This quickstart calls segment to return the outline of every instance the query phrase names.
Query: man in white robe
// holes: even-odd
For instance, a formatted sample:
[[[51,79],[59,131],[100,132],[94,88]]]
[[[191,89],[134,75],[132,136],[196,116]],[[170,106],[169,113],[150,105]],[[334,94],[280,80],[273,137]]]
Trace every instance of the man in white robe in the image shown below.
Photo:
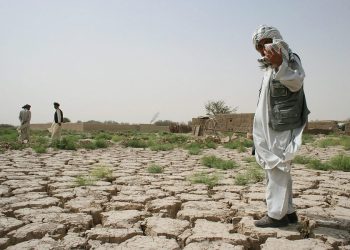
[[[32,107],[28,104],[27,104],[22,107],[22,109],[19,115],[20,125],[18,129],[18,131],[20,134],[19,139],[22,143],[26,143],[29,142],[30,123],[31,117],[31,113],[30,108]]]
[[[271,107],[272,100],[271,87],[272,82],[279,82],[283,88],[287,88],[290,94],[303,92],[303,82],[305,75],[299,57],[295,54],[287,47],[288,51],[287,56],[283,56],[282,49],[274,45],[274,41],[283,41],[279,32],[276,28],[263,25],[256,30],[253,36],[253,42],[256,49],[263,57],[257,61],[261,64],[260,66],[264,71],[264,75],[260,92],[259,100],[254,119],[253,128],[253,138],[257,163],[265,169],[267,180],[266,198],[267,208],[267,215],[254,223],[258,227],[281,227],[286,226],[290,223],[297,223],[298,219],[292,201],[291,161],[302,144],[302,133],[305,126],[305,122],[300,115],[300,125],[295,126],[291,129],[274,129],[270,126],[273,121],[272,113],[276,111],[279,115],[278,105]],[[304,99],[297,101],[306,108],[302,115],[307,117],[309,112],[307,108],[304,95]],[[287,121],[283,126],[289,126]],[[289,111],[293,116],[293,111]]]

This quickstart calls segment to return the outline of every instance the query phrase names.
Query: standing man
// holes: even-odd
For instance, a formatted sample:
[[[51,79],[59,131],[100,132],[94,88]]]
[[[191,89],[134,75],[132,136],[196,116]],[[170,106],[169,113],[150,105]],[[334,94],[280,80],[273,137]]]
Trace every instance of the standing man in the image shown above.
[[[63,113],[61,109],[59,108],[60,104],[56,102],[54,102],[55,113],[54,114],[54,121],[50,129],[52,134],[51,137],[52,140],[60,140],[61,138],[61,134],[63,119]]]
[[[19,115],[20,125],[18,129],[18,130],[20,134],[19,139],[22,142],[20,143],[25,143],[29,142],[30,123],[31,117],[31,110],[30,112],[31,105],[27,104],[22,107],[22,109]]]
[[[292,203],[292,194],[291,161],[301,145],[302,139],[302,133],[306,123],[308,115],[310,112],[307,107],[303,87],[303,82],[305,75],[299,56],[293,53],[285,42],[277,29],[273,27],[262,25],[253,33],[253,43],[257,51],[261,54],[262,58],[258,59],[261,68],[264,72],[257,109],[255,113],[253,128],[253,138],[254,142],[256,159],[258,164],[265,169],[267,181],[266,195],[267,211],[267,215],[254,223],[258,227],[281,227],[286,226],[290,223],[297,223],[298,219]]]

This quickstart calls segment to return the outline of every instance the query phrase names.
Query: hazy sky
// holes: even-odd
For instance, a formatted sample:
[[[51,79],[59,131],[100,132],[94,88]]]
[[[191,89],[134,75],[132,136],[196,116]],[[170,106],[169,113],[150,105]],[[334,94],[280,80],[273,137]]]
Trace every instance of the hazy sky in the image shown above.
[[[205,114],[204,105],[208,100],[223,100],[232,107],[239,106],[238,112],[254,112],[262,77],[256,60],[258,56],[251,42],[252,32],[262,23],[277,27],[292,50],[300,56],[306,73],[305,90],[312,120],[334,119],[339,120],[350,118],[350,83],[349,79],[350,65],[350,0],[251,1],[217,0],[134,0],[94,1],[80,0],[35,1],[0,0],[0,123],[18,125],[18,114],[22,106],[27,103],[32,105],[32,123],[53,121],[53,101],[59,102],[64,113],[71,121],[106,120],[134,123],[149,123],[155,113],[159,112],[158,119],[188,122],[193,117]]]

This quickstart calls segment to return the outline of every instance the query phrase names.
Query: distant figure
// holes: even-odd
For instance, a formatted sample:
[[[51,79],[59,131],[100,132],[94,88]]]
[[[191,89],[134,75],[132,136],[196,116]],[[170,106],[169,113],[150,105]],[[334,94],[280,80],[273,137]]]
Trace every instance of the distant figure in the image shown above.
[[[51,139],[54,140],[60,140],[61,138],[61,134],[63,119],[63,113],[61,109],[59,108],[60,104],[56,102],[54,102],[55,113],[54,114],[54,121],[50,129],[49,130],[51,133]]]
[[[31,117],[31,110],[30,112],[31,105],[27,104],[22,107],[22,109],[19,115],[20,125],[18,129],[18,130],[20,134],[19,139],[22,143],[25,143],[29,142],[30,123]]]
[[[308,115],[310,112],[307,107],[303,87],[303,82],[305,74],[298,55],[293,53],[276,28],[270,26],[262,25],[257,29],[253,35],[253,43],[255,48],[263,58],[258,59],[261,68],[264,72],[257,109],[255,113],[253,127],[253,137],[255,149],[255,156],[258,164],[265,169],[267,181],[266,195],[267,211],[267,215],[254,223],[258,227],[283,227],[288,225],[288,223],[297,223],[298,219],[297,215],[293,207],[292,198],[291,160],[293,159],[302,142],[302,133],[307,121]]]

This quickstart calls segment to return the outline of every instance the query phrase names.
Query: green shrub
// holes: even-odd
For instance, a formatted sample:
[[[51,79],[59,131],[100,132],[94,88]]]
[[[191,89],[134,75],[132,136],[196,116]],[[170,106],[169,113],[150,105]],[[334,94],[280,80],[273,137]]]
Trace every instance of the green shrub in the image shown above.
[[[188,153],[191,155],[199,155],[202,151],[202,149],[198,147],[193,147],[188,149]]]
[[[207,185],[211,190],[214,186],[218,185],[219,177],[217,174],[213,174],[209,175],[210,174],[203,172],[199,172],[201,173],[196,173],[188,179],[192,182],[191,183],[195,184],[198,183]]]
[[[202,164],[206,166],[211,168],[215,168],[224,170],[231,169],[238,167],[238,164],[235,162],[231,160],[225,160],[218,158],[215,156],[206,156],[202,158]]]
[[[51,145],[55,148],[59,149],[70,150],[76,150],[77,148],[77,138],[73,136],[65,136],[67,137],[63,137],[61,140],[57,140],[53,141]]]
[[[113,138],[111,140],[114,142],[119,142],[123,140],[124,138],[124,136],[119,135],[115,135],[111,137]]]
[[[345,155],[341,155],[343,154],[335,156],[334,157],[330,159],[329,164],[330,165],[332,169],[337,170],[345,171],[346,172],[350,172],[350,157]]]
[[[147,170],[148,173],[161,173],[165,170],[160,166],[156,165],[152,165],[148,167]]]
[[[98,148],[107,148],[108,146],[108,142],[104,139],[97,139],[95,142],[95,146]]]
[[[163,141],[168,143],[175,144],[182,144],[187,142],[189,138],[188,136],[175,134],[169,134],[171,135],[166,135],[163,137]]]
[[[189,154],[193,155],[197,155],[201,153],[202,149],[205,147],[204,144],[198,143],[199,142],[195,142],[188,144],[183,147],[188,150]]]
[[[240,152],[245,152],[247,151],[247,147],[251,147],[253,146],[253,142],[252,140],[244,139],[245,138],[241,139],[232,141],[224,144],[224,147],[230,149],[236,149]]]

